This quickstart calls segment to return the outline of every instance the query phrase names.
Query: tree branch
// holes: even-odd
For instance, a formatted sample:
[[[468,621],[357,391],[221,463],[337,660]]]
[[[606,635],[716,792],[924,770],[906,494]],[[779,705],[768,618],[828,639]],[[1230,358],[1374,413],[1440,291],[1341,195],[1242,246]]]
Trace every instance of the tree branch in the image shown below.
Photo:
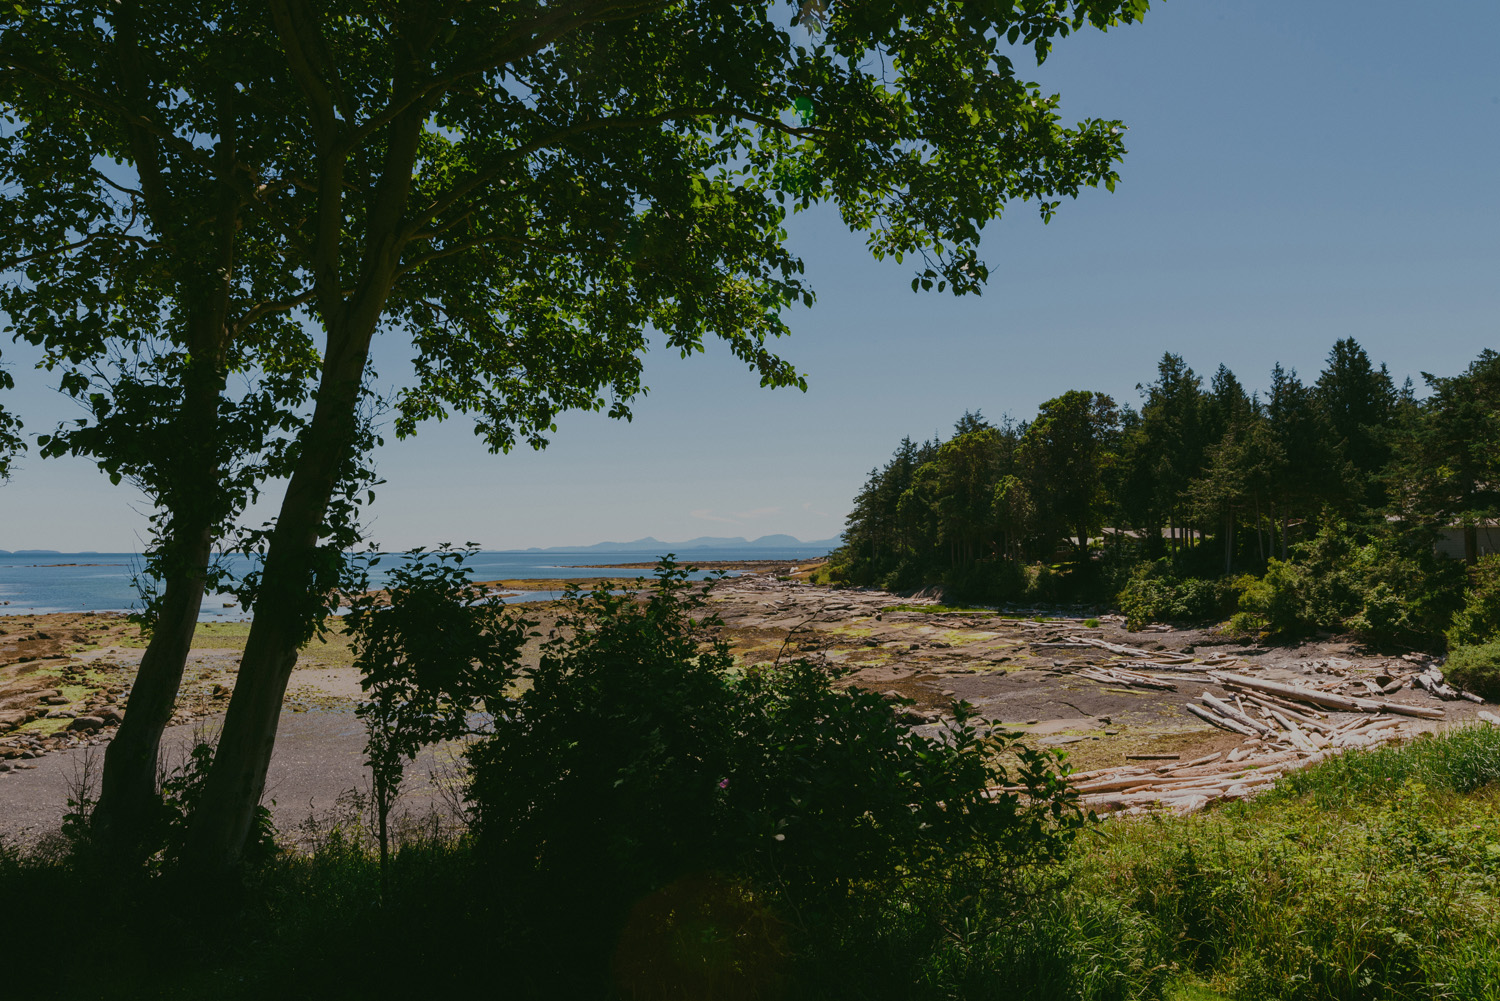
[[[87,235],[77,241],[9,259],[0,259],[0,272],[23,266],[35,261],[66,254],[98,241],[105,240],[132,242],[148,249],[156,248],[159,244],[136,235],[116,230],[102,230]]]
[[[315,287],[294,296],[259,303],[247,310],[238,318],[228,325],[233,336],[238,337],[253,323],[267,316],[288,312],[317,298],[318,293]]]
[[[12,59],[6,65],[11,69],[27,74],[40,81],[101,110],[118,116],[127,125],[152,135],[171,147],[173,151],[202,165],[207,165],[206,153],[171,131],[96,92],[80,86],[73,82],[50,74],[34,66]]]
[[[434,250],[411,259],[404,263],[394,274],[397,280],[434,261],[453,256],[488,245],[496,243],[512,244],[526,249],[551,254],[557,253],[559,248],[524,238],[503,234],[490,234],[488,236]]]
[[[331,151],[339,128],[334,90],[321,75],[331,70],[322,38],[303,0],[273,0],[270,4],[272,18],[293,76],[308,102],[313,126],[324,152]]]

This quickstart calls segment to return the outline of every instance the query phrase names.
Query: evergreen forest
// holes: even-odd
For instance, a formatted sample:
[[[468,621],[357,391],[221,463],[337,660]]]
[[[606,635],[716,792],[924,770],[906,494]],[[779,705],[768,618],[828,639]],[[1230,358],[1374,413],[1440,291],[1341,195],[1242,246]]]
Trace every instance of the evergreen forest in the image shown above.
[[[1081,602],[1117,605],[1133,622],[1226,619],[1239,631],[1292,636],[1318,630],[1350,631],[1370,641],[1426,646],[1488,639],[1483,607],[1465,609],[1465,587],[1483,605],[1491,523],[1500,512],[1500,355],[1487,349],[1461,373],[1398,383],[1351,337],[1334,343],[1323,370],[1310,382],[1277,363],[1265,394],[1251,391],[1223,364],[1206,380],[1171,352],[1163,356],[1151,381],[1139,385],[1139,408],[1097,392],[1075,389],[1045,402],[1031,420],[990,422],[978,411],[964,413],[948,440],[903,441],[857,495],[830,572],[835,581],[899,590],[939,587],[950,599],[983,602]]]

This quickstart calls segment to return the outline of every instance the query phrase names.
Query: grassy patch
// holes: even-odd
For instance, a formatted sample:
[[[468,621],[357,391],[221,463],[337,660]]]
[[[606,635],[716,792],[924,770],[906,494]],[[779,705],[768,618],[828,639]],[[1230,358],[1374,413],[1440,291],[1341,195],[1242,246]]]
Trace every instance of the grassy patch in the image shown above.
[[[1500,859],[1495,762],[1500,762],[1500,730],[1474,728],[1372,752],[1352,752],[1280,784],[1275,792],[1250,803],[1189,818],[1115,822],[1102,825],[1096,847],[1075,857],[1071,895],[1051,916],[1064,924],[1077,949],[1111,950],[1110,966],[1147,988],[1153,968],[1189,972],[1196,978],[1171,989],[1211,991],[1163,996],[1343,999],[1438,997],[1494,1001],[1500,991]]]
[[[1218,992],[1195,978],[1176,981],[1166,986],[1163,996],[1164,1001],[1230,1001],[1229,996]]]
[[[71,702],[81,701],[97,689],[97,685],[65,684],[58,688],[60,694]]]
[[[40,718],[31,721],[15,729],[12,733],[22,733],[40,736],[53,734],[63,729],[73,721],[69,718]]]
[[[1388,799],[1394,790],[1414,784],[1434,793],[1467,794],[1500,782],[1500,727],[1472,726],[1455,729],[1440,736],[1426,734],[1410,744],[1339,756],[1317,768],[1293,774],[1281,783],[1267,803],[1307,799],[1326,809],[1341,809]]]

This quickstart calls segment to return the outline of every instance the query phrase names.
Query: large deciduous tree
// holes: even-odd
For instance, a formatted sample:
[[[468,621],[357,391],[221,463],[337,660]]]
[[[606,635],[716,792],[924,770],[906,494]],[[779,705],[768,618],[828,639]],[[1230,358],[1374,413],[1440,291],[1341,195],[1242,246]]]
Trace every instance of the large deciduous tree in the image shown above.
[[[137,843],[150,822],[161,732],[170,719],[206,585],[223,582],[210,557],[261,481],[286,469],[288,437],[318,369],[313,340],[290,313],[309,296],[297,290],[299,265],[285,246],[296,225],[275,202],[284,137],[273,85],[253,79],[274,56],[268,37],[231,5],[212,18],[191,4],[13,5],[0,19],[0,304],[15,335],[41,348],[42,365],[58,373],[60,388],[81,402],[84,416],[39,439],[42,453],[91,456],[116,482],[129,477],[156,506],[146,570],[160,582],[146,609],[150,638],[132,692],[127,720],[108,750],[96,823],[111,843]]]
[[[75,366],[105,356],[125,332],[103,299],[153,288],[159,312],[132,318],[171,344],[180,364],[145,381],[171,402],[149,425],[212,429],[240,399],[228,391],[230,373],[288,372],[312,401],[308,412],[288,386],[266,398],[285,438],[256,426],[228,457],[204,446],[190,466],[201,483],[229,462],[290,477],[275,523],[256,540],[264,567],[246,587],[256,615],[189,847],[198,864],[221,867],[239,857],[262,790],[282,697],[298,648],[322,619],[340,564],[368,432],[359,417],[376,335],[409,340],[417,375],[396,400],[398,434],[454,412],[471,414],[491,447],[544,443],[560,410],[583,407],[627,416],[650,331],[684,354],[718,336],[769,385],[800,385],[800,376],[769,349],[791,303],[812,301],[800,260],[785,246],[784,214],[827,201],[879,256],[916,259],[913,287],[977,292],[989,276],[976,250],[982,228],[1014,200],[1036,200],[1045,216],[1087,184],[1113,186],[1122,146],[1118,123],[1094,120],[1065,128],[1051,98],[1015,75],[1016,45],[1040,57],[1072,30],[1139,18],[1147,0],[1015,0],[1005,3],[805,3],[800,9],[727,0],[373,4],[276,0],[268,4],[90,3],[11,8],[0,31],[8,143],[6,181],[51,228],[14,258],[66,263],[84,294],[75,313],[56,305],[28,334]],[[209,510],[184,530],[211,541],[240,497],[212,490]],[[49,135],[65,137],[57,194],[37,166]],[[39,294],[35,279],[6,304],[14,321]],[[309,350],[289,323],[262,322],[296,315],[319,333]],[[177,487],[157,494],[178,534]],[[114,439],[81,449],[109,465]],[[156,261],[117,268],[113,254]],[[107,213],[90,208],[125,188]],[[208,551],[195,541],[183,566]]]

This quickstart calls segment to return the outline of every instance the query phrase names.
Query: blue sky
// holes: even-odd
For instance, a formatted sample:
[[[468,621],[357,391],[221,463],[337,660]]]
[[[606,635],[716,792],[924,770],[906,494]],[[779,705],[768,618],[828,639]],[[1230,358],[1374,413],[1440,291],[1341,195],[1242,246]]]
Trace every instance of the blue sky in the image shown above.
[[[1500,31],[1500,4],[1486,0],[1417,5],[1360,0],[1158,2],[1143,24],[1068,39],[1029,77],[1062,94],[1067,116],[1124,119],[1130,151],[1116,193],[1088,191],[1043,227],[1031,205],[1017,205],[986,233],[984,254],[994,277],[981,298],[910,293],[910,268],[873,260],[830,212],[794,218],[792,244],[805,258],[820,301],[789,316],[794,335],[781,349],[808,374],[809,392],[769,391],[722,350],[684,360],[662,353],[647,361],[649,393],[628,425],[596,415],[567,415],[549,450],[490,457],[460,420],[425,428],[415,440],[388,443],[377,459],[386,482],[370,512],[371,535],[388,548],[472,539],[492,549],[629,539],[786,533],[813,540],[838,534],[853,494],[902,437],[946,433],[965,408],[1029,418],[1039,403],[1072,388],[1103,391],[1132,404],[1164,351],[1178,352],[1205,378],[1223,361],[1251,388],[1263,387],[1276,360],[1314,379],[1335,339],[1353,335],[1398,378],[1457,372],[1485,347],[1500,347],[1500,71],[1492,46]],[[0,548],[128,550],[139,546],[147,514],[140,496],[113,486],[84,462],[30,458],[0,491]],[[17,348],[4,346],[19,386],[10,401],[34,433],[72,414]],[[399,368],[399,352],[384,350],[382,368]]]

